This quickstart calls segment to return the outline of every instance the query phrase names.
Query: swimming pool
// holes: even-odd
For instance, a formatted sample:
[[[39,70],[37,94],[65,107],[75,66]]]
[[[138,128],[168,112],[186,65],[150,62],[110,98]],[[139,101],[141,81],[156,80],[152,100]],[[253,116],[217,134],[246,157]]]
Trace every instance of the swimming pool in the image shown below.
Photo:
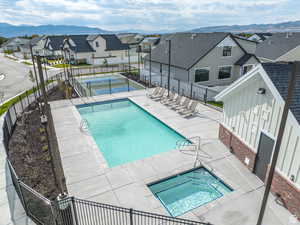
[[[131,91],[143,89],[143,86],[135,82],[130,80],[125,77],[118,74],[111,74],[107,75],[100,75],[84,77],[77,78],[77,80],[81,86],[85,89],[88,96],[107,94],[109,94],[121,92]]]
[[[219,179],[205,168],[201,167],[172,177],[152,184],[148,185],[149,188],[152,192],[161,202],[171,215],[175,217],[183,214],[193,209],[222,197],[225,194],[233,190],[225,184]]]
[[[87,105],[76,106],[83,119],[87,120],[89,130],[95,141],[98,147],[101,151],[110,167],[118,166],[119,165],[148,157],[164,152],[175,149],[177,140],[185,140],[184,137],[160,121],[128,99],[123,99],[106,102],[98,103]]]

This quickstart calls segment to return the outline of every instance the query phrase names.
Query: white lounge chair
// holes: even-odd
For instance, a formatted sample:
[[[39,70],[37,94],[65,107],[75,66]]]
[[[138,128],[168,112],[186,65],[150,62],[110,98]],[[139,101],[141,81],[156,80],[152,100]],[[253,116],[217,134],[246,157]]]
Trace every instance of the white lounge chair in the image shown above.
[[[157,101],[159,101],[164,97],[166,90],[167,89],[163,88],[162,89],[157,96],[152,98],[152,100]]]
[[[174,109],[180,105],[183,98],[183,96],[178,95],[176,99],[173,100],[175,101],[170,102],[167,104],[166,105],[170,107],[172,109]]]
[[[194,115],[197,111],[198,102],[194,101],[192,101],[192,102],[188,108],[188,109],[183,110],[179,112],[183,117],[189,117]]]
[[[161,99],[161,103],[163,104],[167,104],[166,103],[173,100],[175,96],[175,93],[171,92],[170,92],[169,96],[166,96]]]
[[[184,101],[179,105],[173,109],[175,109],[175,111],[179,111],[186,108],[190,103],[191,100],[189,98],[185,97]]]
[[[157,87],[152,91],[152,93],[148,94],[150,93],[145,94],[148,95],[146,96],[150,98],[154,97],[158,95],[160,90],[161,90],[161,87]]]

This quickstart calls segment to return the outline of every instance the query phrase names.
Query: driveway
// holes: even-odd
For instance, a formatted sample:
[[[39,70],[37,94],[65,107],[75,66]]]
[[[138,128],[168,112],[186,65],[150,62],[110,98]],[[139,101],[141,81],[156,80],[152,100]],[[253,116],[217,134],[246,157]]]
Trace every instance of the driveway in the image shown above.
[[[12,97],[20,93],[33,87],[34,83],[29,80],[28,74],[30,70],[33,70],[33,67],[7,58],[2,54],[0,54],[0,75],[5,75],[3,80],[3,76],[1,76],[0,83],[0,92],[4,92],[4,97],[3,101],[7,100]],[[48,71],[48,75],[50,76],[59,72],[59,69],[53,69]]]

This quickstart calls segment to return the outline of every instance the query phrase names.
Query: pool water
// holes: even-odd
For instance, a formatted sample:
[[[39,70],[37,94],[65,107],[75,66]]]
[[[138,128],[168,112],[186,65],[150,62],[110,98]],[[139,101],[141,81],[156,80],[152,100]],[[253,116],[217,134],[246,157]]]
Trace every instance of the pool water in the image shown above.
[[[157,119],[137,105],[128,99],[124,99],[120,100],[86,105],[76,106],[82,118],[87,120],[89,130],[95,141],[98,147],[101,151],[110,167],[117,166],[126,163],[138,160],[175,149],[177,140],[185,140],[185,138],[175,131]]]
[[[222,197],[223,195],[232,191],[232,189],[225,184],[219,179],[205,168],[201,167],[191,171],[177,175],[159,182],[147,186],[152,192],[161,202],[171,215],[175,217],[183,214],[193,209],[208,203]]]
[[[92,77],[90,76],[87,78],[79,78],[78,80],[82,87],[86,89],[87,93],[91,94],[92,95],[98,95],[114,93],[131,91],[143,89],[144,88],[140,85],[120,75],[114,74],[112,75],[105,75]]]

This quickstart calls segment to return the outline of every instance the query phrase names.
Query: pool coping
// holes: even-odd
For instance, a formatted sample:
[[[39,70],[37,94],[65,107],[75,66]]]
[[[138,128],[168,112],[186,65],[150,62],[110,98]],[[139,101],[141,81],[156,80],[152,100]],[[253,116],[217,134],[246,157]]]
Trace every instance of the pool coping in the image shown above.
[[[195,136],[194,134],[204,135],[204,137],[213,140],[203,144],[203,153],[208,153],[211,157],[200,164],[206,168],[226,184],[234,190],[220,198],[196,208],[178,217],[196,220],[203,220],[198,216],[203,215],[221,205],[228,204],[244,195],[262,187],[262,182],[254,175],[244,167],[240,161],[218,140],[217,132],[210,133],[218,124],[215,119],[220,113],[210,108],[200,105],[202,116],[190,120],[184,119],[165,107],[160,102],[155,102],[147,98],[145,89],[126,93],[118,93],[111,95],[96,96],[85,98],[51,102],[51,109],[53,113],[54,120],[56,132],[58,136],[59,147],[62,155],[62,161],[67,181],[71,178],[71,182],[67,182],[69,193],[77,197],[110,204],[163,214],[169,215],[165,208],[147,187],[151,183],[159,181],[194,168],[195,163],[193,157],[182,153],[178,150],[172,150],[166,153],[155,155],[146,159],[128,163],[115,167],[111,168],[103,166],[105,159],[91,136],[81,135],[85,140],[71,139],[71,135],[67,134],[68,138],[62,138],[64,131],[72,133],[72,129],[63,129],[64,125],[60,123],[65,121],[65,113],[69,114],[71,106],[75,112],[78,113],[77,118],[81,117],[75,106],[85,103],[89,103],[128,98],[140,107],[177,132],[185,137],[190,136]],[[86,154],[99,155],[94,157],[97,165],[96,166],[97,173],[94,175],[93,170],[83,168],[76,177],[80,176],[74,180],[74,173],[79,171],[72,165],[77,162],[83,163],[85,159],[80,158]],[[93,143],[94,147],[89,148],[87,152],[77,153],[71,156],[65,155],[68,151],[63,147],[69,141],[78,143],[91,140],[89,144]],[[226,175],[223,170],[221,163],[232,164],[241,171],[231,176]],[[95,184],[99,178],[107,179],[107,183],[101,183],[103,187],[99,186]],[[134,170],[140,168],[148,168],[148,167],[156,173]],[[91,188],[96,185],[97,191],[92,190],[88,194],[85,188]],[[244,176],[250,177],[251,181],[244,182]],[[202,115],[208,115],[214,119],[208,119]],[[71,126],[78,130],[78,125],[74,124]],[[92,174],[88,176],[85,175],[89,170]],[[74,119],[74,115],[68,115],[69,117]],[[175,163],[180,159],[180,165]],[[234,168],[229,168],[231,172]],[[132,175],[131,172],[138,173]],[[98,191],[99,188],[104,190]],[[235,179],[238,175],[239,179]],[[126,179],[122,176],[125,175]]]

